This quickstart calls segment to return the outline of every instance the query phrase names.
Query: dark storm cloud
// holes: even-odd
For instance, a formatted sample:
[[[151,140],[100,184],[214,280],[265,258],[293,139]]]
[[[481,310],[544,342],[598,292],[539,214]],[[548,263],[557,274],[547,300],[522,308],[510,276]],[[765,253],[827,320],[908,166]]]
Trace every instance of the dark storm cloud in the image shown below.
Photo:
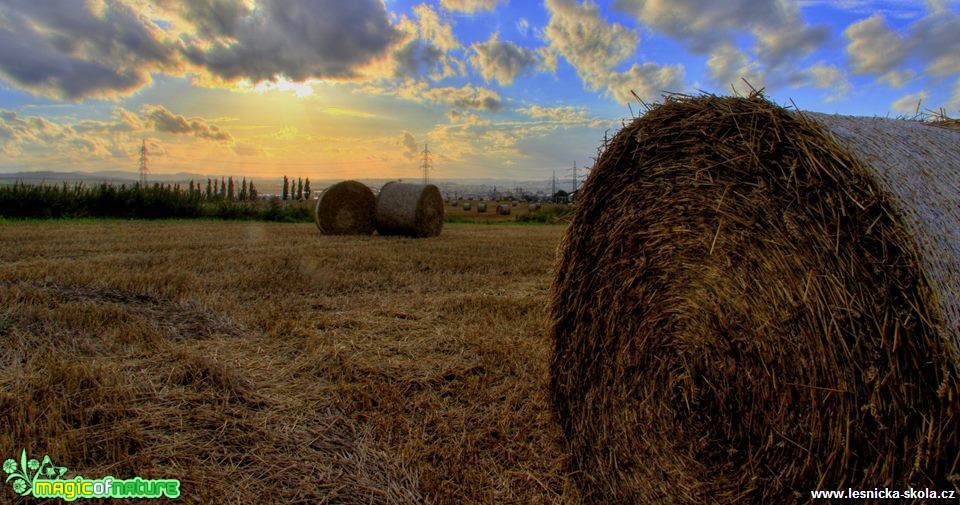
[[[386,53],[400,35],[390,23],[383,3],[378,0],[351,0],[346,2],[338,0],[273,0],[261,2],[255,10],[226,15],[213,24],[205,21],[197,26],[215,26],[230,37],[229,41],[218,40],[207,46],[192,44],[184,48],[184,54],[192,62],[227,80],[246,78],[255,81],[272,80],[282,75],[292,80],[331,77],[351,77],[356,75],[355,69]],[[209,5],[224,4],[228,2],[205,2]],[[215,12],[224,12],[222,7]]]
[[[0,8],[0,74],[12,84],[33,93],[70,99],[80,99],[92,96],[108,97],[130,93],[150,81],[150,70],[158,70],[174,64],[176,53],[173,46],[162,41],[162,31],[141,17],[129,6],[114,0],[106,0],[95,13],[93,3],[64,0],[29,1],[25,0],[5,0]]]

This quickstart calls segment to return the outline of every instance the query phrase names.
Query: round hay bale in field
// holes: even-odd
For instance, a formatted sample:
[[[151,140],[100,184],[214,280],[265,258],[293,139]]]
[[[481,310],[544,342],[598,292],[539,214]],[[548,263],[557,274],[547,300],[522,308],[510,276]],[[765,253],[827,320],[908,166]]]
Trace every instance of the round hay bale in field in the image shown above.
[[[511,206],[508,204],[500,204],[497,208],[497,213],[500,215],[510,215],[511,213]]]
[[[539,211],[541,208],[541,204],[539,203],[533,203],[528,206],[528,210],[531,211]]]
[[[357,234],[372,234],[375,228],[375,219],[376,199],[371,189],[360,182],[349,180],[335,184],[323,191],[318,199],[315,211],[315,224],[322,234],[334,235]]]
[[[382,235],[401,235],[421,238],[440,235],[443,223],[444,210],[442,197],[437,186],[430,184],[426,185],[396,182],[388,182],[382,188],[376,201],[376,219],[378,232]]]
[[[480,213],[485,213],[486,211],[486,203],[482,202],[481,202],[477,204],[477,211]]]
[[[471,204],[470,202],[466,202],[464,203],[462,208],[467,211],[471,210]]]
[[[570,469],[587,502],[640,503],[806,503],[815,489],[957,489],[960,477],[960,392],[957,379],[960,331],[960,132],[912,121],[820,115],[787,111],[754,94],[749,98],[671,97],[628,125],[607,144],[578,195],[575,215],[564,238],[553,288],[551,387],[555,411],[571,454]]]

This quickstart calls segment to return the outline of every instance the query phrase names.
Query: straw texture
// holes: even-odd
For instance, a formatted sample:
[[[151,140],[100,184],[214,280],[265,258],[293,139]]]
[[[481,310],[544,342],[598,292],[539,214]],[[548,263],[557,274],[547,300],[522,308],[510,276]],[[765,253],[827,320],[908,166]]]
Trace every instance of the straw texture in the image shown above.
[[[426,185],[395,182],[388,182],[382,188],[377,198],[376,213],[377,231],[382,235],[401,235],[419,238],[437,236],[442,230],[444,211],[443,200],[438,188],[431,184]]]
[[[322,234],[335,235],[360,234],[368,235],[374,232],[375,226],[375,219],[376,199],[370,188],[359,182],[350,180],[337,183],[325,190],[319,197],[315,212],[315,223]]]
[[[551,390],[570,454],[570,469],[588,502],[628,503],[806,503],[812,489],[957,488],[960,471],[957,312],[957,231],[960,227],[958,133],[913,122],[834,117],[790,112],[755,94],[747,98],[673,96],[624,128],[605,147],[578,195],[576,213],[563,241],[553,288]]]

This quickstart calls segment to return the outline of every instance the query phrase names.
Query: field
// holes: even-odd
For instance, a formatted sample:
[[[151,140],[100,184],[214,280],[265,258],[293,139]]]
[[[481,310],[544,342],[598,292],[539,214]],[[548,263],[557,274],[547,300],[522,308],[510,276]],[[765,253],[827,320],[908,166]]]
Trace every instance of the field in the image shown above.
[[[80,221],[0,222],[0,459],[17,457],[24,447],[33,458],[47,454],[72,475],[181,479],[183,503],[573,503],[579,500],[565,473],[561,434],[549,408],[546,373],[551,347],[546,335],[549,288],[562,226],[539,226],[446,224],[440,237],[422,240],[385,237],[321,237],[312,224],[192,221]],[[9,485],[0,494],[14,498]]]

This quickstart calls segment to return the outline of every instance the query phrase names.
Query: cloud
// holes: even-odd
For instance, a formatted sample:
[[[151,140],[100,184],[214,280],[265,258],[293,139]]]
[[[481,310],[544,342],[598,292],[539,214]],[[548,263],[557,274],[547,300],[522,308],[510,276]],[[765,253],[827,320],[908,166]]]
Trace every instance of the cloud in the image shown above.
[[[492,123],[490,121],[482,118],[478,115],[474,113],[464,111],[460,111],[452,108],[448,113],[448,117],[451,123],[458,124],[456,123],[475,125],[488,125]]]
[[[807,68],[805,73],[811,83],[818,88],[831,90],[834,92],[828,96],[826,101],[831,102],[843,98],[848,95],[853,86],[847,79],[843,71],[840,67],[820,63]]]
[[[263,0],[252,10],[238,8],[228,11],[224,19],[198,21],[198,35],[220,32],[224,36],[206,40],[198,39],[186,42],[183,52],[189,61],[228,81],[247,79],[256,82],[263,80],[271,81],[283,76],[295,81],[301,81],[311,78],[358,78],[360,68],[385,55],[401,35],[390,23],[384,4],[379,0],[351,0],[347,3],[336,0]],[[205,5],[225,5],[231,2],[206,2]],[[208,9],[200,12],[218,13],[224,10]]]
[[[480,86],[466,85],[459,87],[431,87],[426,83],[421,81],[415,83],[404,85],[398,87],[390,86],[383,87],[372,85],[361,88],[366,92],[379,95],[388,94],[394,94],[399,97],[417,102],[430,102],[447,105],[460,109],[468,109],[492,111],[497,111],[503,108],[503,101],[499,94],[492,90]]]
[[[448,10],[469,13],[473,13],[481,11],[491,11],[495,9],[498,3],[504,0],[441,0],[440,2],[441,6]]]
[[[414,7],[416,22],[403,15],[395,25],[400,35],[393,49],[387,71],[373,71],[373,77],[386,75],[390,77],[400,78],[420,76],[424,71],[434,81],[464,73],[464,63],[450,52],[461,49],[462,45],[455,36],[451,25],[442,21],[438,13],[430,5],[420,4]]]
[[[79,2],[72,0],[33,1],[29,0],[7,0],[0,13],[0,74],[13,85],[32,93],[51,97],[78,100],[90,97],[111,98],[129,94],[150,82],[150,72],[174,69],[178,65],[175,45],[165,40],[163,30],[139,15],[129,6],[117,0],[103,0],[99,2]]]
[[[890,105],[893,111],[906,115],[912,116],[918,112],[918,107],[921,112],[923,109],[923,103],[928,99],[928,92],[921,91],[921,92],[906,95],[895,101]]]
[[[533,50],[521,47],[511,42],[502,42],[498,40],[498,34],[494,32],[486,42],[479,42],[472,45],[475,54],[470,57],[470,62],[479,72],[486,81],[495,80],[503,85],[511,85],[517,76],[534,68],[539,60],[537,53]]]
[[[891,30],[881,15],[874,15],[869,18],[852,24],[845,29],[844,36],[849,41],[846,50],[851,61],[853,73],[883,75],[893,71],[906,59],[909,51],[909,42]]]
[[[227,142],[232,141],[232,136],[218,126],[210,124],[201,118],[187,118],[182,115],[175,114],[160,105],[148,105],[143,108],[144,114],[152,123],[156,131],[178,134],[189,134],[199,138]]]
[[[398,143],[403,149],[403,156],[407,159],[413,159],[417,157],[418,153],[418,145],[415,139],[411,133],[404,130]]]
[[[604,85],[610,70],[631,55],[639,44],[639,38],[637,34],[618,23],[608,24],[600,16],[598,7],[588,1],[582,5],[572,0],[547,0],[546,4],[550,17],[544,33],[550,48],[564,57],[577,71],[582,80],[596,90]]]
[[[912,23],[902,32],[893,31],[881,13],[852,24],[843,32],[848,42],[846,51],[850,59],[853,70],[856,74],[872,74],[894,87],[900,87],[916,75],[912,70],[902,68],[913,57],[926,63],[925,72],[936,77],[946,77],[960,73],[960,21],[960,13],[934,1],[929,3],[929,11],[926,16]]]
[[[20,157],[28,153],[35,156],[55,154],[80,155],[99,158],[109,156],[113,152],[123,154],[120,145],[127,137],[103,137],[99,131],[122,131],[114,127],[122,121],[99,122],[99,129],[95,131],[69,124],[53,121],[40,116],[22,115],[14,111],[0,109],[0,152],[10,156]],[[82,121],[78,124],[96,123],[93,121]]]
[[[548,107],[537,105],[517,109],[518,112],[534,118],[546,118],[560,123],[569,124],[587,123],[587,113],[586,108],[569,106]]]
[[[682,65],[668,66],[662,66],[649,62],[641,64],[634,64],[626,72],[610,74],[609,78],[606,84],[615,100],[621,103],[632,102],[636,100],[634,93],[642,99],[652,101],[660,98],[664,92],[680,92],[684,91],[683,78],[683,69]]]
[[[525,18],[521,17],[516,23],[516,28],[519,33],[524,36],[528,36],[530,32],[530,28],[529,21]]]
[[[751,62],[746,54],[731,43],[721,43],[711,51],[710,56],[707,61],[707,69],[712,80],[724,86],[730,86],[739,91],[744,91],[745,84],[744,79],[757,89],[764,87],[766,78],[757,62]]]
[[[948,112],[953,111],[960,112],[960,78],[955,83],[953,91],[953,95],[950,101],[947,105]]]
[[[573,0],[547,0],[546,5],[550,15],[544,34],[549,46],[549,50],[564,57],[576,70],[582,81],[593,90],[606,89],[619,103],[634,101],[630,91],[634,89],[641,98],[654,100],[659,97],[661,90],[682,91],[683,66],[679,65],[666,67],[650,62],[635,64],[624,72],[617,72],[615,68],[633,54],[639,42],[639,35],[618,23],[608,24],[600,16],[598,7],[588,0],[581,5]],[[548,61],[547,66],[555,63]]]
[[[787,0],[729,0],[722,2],[711,0],[616,0],[614,5],[616,9],[632,14],[635,18],[652,29],[683,41],[696,53],[709,53],[719,44],[734,44],[738,36],[742,36],[745,32],[753,34],[756,39],[756,52],[766,66],[775,67],[789,60],[809,54],[823,43],[829,36],[829,30],[823,26],[808,26],[802,18],[795,4]]]

